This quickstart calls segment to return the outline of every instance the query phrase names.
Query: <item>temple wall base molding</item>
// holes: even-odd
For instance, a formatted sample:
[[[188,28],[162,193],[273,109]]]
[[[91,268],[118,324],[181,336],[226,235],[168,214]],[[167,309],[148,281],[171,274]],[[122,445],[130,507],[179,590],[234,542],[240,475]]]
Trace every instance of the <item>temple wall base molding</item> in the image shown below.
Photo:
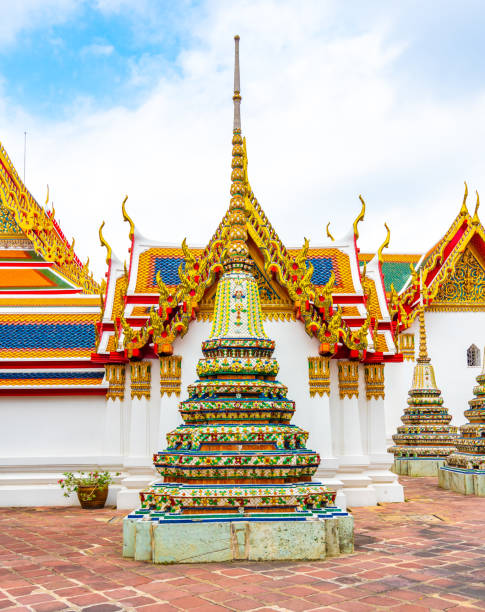
[[[31,457],[23,459],[23,465],[12,465],[12,461],[2,460],[0,464],[0,507],[65,506],[80,506],[76,493],[65,498],[63,492],[57,481],[62,478],[64,472],[76,470],[86,471],[107,470],[114,472],[121,471],[120,457],[83,457],[39,458]],[[116,505],[117,494],[121,487],[122,476],[114,478],[109,490],[107,505]],[[14,458],[20,463],[20,458]]]

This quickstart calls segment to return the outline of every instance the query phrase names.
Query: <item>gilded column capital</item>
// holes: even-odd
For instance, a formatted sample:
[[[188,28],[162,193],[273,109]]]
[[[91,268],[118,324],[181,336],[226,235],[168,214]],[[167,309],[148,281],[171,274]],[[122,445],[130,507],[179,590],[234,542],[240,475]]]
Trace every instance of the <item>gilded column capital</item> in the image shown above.
[[[109,386],[106,396],[107,400],[111,399],[113,400],[117,399],[124,400],[125,384],[125,364],[106,364],[105,366],[106,376]]]
[[[309,373],[309,388],[310,396],[314,397],[316,393],[320,396],[326,395],[330,395],[330,370],[329,365],[330,357],[319,356],[317,357],[308,357]]]
[[[160,356],[160,392],[162,397],[166,393],[169,397],[173,392],[179,397],[181,390],[181,369],[182,357],[178,355],[173,355],[169,356]]]
[[[141,399],[143,398],[150,399],[151,387],[151,365],[150,361],[131,362],[131,397],[132,399],[136,398]]]
[[[339,389],[340,398],[343,399],[346,397],[350,398],[359,396],[359,362],[355,361],[346,361],[338,360],[338,367]]]
[[[398,342],[399,352],[403,354],[403,359],[406,360],[414,361],[415,357],[415,339],[413,333],[401,333],[398,337]]]
[[[366,397],[368,401],[373,398],[377,400],[380,398],[384,399],[385,395],[385,383],[384,362],[379,364],[366,364],[364,367],[364,371],[366,387]]]

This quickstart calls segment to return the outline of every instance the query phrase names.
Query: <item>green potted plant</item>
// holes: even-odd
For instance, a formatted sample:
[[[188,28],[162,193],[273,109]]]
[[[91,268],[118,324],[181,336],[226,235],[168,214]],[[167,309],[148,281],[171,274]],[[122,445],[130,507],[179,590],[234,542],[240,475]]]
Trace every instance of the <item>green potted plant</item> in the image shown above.
[[[87,509],[98,509],[104,507],[108,493],[109,485],[113,479],[113,475],[106,471],[101,472],[97,470],[89,473],[81,472],[76,474],[69,472],[63,473],[64,478],[58,480],[58,483],[64,491],[64,496],[67,497],[76,491],[81,507]],[[118,471],[114,476],[120,476]]]

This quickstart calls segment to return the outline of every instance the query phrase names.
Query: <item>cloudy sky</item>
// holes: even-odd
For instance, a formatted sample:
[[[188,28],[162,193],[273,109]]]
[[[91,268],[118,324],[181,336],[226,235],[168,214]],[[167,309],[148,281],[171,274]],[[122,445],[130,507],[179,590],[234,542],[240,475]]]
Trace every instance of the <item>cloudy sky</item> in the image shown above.
[[[233,35],[241,35],[242,127],[247,138],[250,181],[259,200],[286,245],[300,245],[306,235],[314,245],[323,242],[328,220],[335,236],[346,233],[359,210],[358,193],[364,195],[368,210],[360,241],[361,250],[375,250],[385,237],[384,220],[391,225],[391,251],[426,251],[446,230],[461,205],[465,178],[471,191],[485,191],[485,35],[485,4],[479,0],[403,0],[233,1],[75,0],[0,0],[0,139],[22,175],[24,130],[27,134],[26,183],[34,195],[43,204],[48,183],[58,218],[67,237],[75,236],[79,256],[91,258],[99,275],[103,272],[104,254],[97,241],[97,228],[106,219],[106,236],[121,259],[127,257],[128,229],[122,222],[120,208],[124,194],[129,194],[128,209],[142,234],[162,242],[204,244],[210,237],[229,203],[232,103]]]

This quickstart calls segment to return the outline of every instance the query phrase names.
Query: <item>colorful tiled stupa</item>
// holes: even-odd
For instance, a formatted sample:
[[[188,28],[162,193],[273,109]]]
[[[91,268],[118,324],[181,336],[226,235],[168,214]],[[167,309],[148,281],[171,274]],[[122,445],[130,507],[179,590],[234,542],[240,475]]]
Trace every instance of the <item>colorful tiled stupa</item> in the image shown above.
[[[456,450],[446,458],[446,465],[439,470],[439,483],[442,488],[450,489],[465,494],[474,494],[485,498],[485,360],[482,371],[476,379],[478,384],[473,390],[475,397],[469,401],[469,409],[463,413],[470,422],[460,426],[460,434],[455,443]]]
[[[319,454],[304,447],[309,433],[290,423],[296,405],[287,398],[287,388],[276,380],[279,364],[272,357],[275,345],[264,332],[259,291],[246,243],[247,185],[245,143],[241,134],[238,41],[236,36],[231,200],[228,215],[228,244],[222,260],[210,338],[202,344],[203,357],[197,365],[198,380],[188,388],[189,398],[179,405],[184,424],[168,434],[168,449],[155,455],[154,464],[164,480],[141,493],[141,509],[128,516],[124,525],[124,556],[161,563],[215,561],[238,559],[320,559],[353,550],[353,518],[335,507],[335,493],[311,479],[320,462]]]
[[[424,316],[424,309],[422,306],[419,314],[420,336],[419,356],[414,370],[412,386],[409,392],[408,405],[401,418],[403,425],[398,427],[397,434],[393,435],[394,445],[388,450],[395,455],[394,468],[395,473],[413,476],[436,476],[440,467],[448,455],[455,450],[455,444],[457,428],[450,425],[451,416],[443,405],[443,399],[436,383],[434,370],[427,352],[426,334]]]

